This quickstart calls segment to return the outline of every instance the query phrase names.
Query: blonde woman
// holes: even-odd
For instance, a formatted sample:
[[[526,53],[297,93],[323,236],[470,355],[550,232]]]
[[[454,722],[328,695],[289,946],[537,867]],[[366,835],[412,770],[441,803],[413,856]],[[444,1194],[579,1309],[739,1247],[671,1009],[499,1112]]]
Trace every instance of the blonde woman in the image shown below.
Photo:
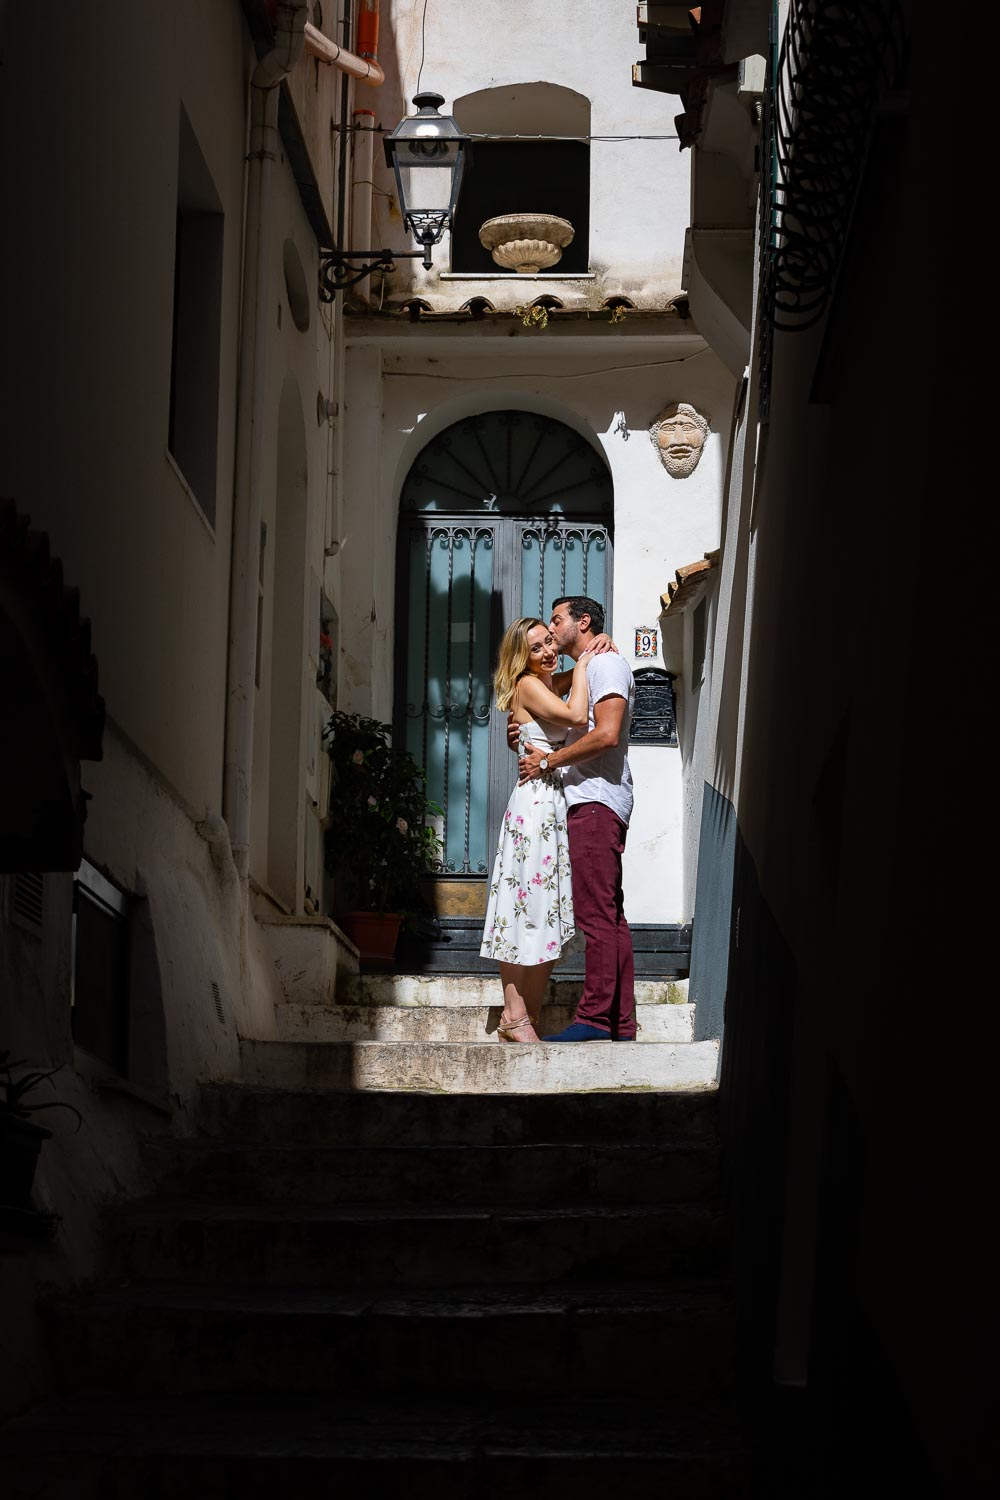
[[[498,960],[505,1004],[497,1030],[501,1041],[538,1042],[536,1029],[551,970],[575,932],[566,818],[566,801],[559,772],[547,773],[544,758],[539,778],[514,787],[502,822],[480,954]],[[574,664],[566,702],[553,690],[553,675],[559,652],[549,628],[541,619],[526,617],[513,622],[502,639],[494,682],[497,709],[508,712],[519,725],[519,755],[526,740],[544,752],[562,745],[569,727],[586,728],[588,721],[587,665],[597,651],[585,651]]]

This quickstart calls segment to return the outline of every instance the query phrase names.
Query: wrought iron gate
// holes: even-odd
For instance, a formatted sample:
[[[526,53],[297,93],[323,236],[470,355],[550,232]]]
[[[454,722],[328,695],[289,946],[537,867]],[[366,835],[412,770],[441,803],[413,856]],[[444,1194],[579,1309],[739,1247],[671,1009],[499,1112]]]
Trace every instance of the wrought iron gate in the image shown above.
[[[514,763],[506,744],[505,717],[493,711],[491,678],[500,637],[508,624],[523,613],[548,618],[553,597],[584,593],[608,606],[611,571],[610,505],[610,478],[593,449],[572,429],[530,413],[486,413],[450,429],[421,455],[404,488],[400,519],[397,582],[397,738],[426,769],[429,795],[442,807],[443,876],[480,882],[484,899],[500,819],[513,782]],[[497,497],[498,471],[507,475],[508,487]],[[580,516],[578,506],[597,515]],[[532,514],[534,500],[543,512]]]

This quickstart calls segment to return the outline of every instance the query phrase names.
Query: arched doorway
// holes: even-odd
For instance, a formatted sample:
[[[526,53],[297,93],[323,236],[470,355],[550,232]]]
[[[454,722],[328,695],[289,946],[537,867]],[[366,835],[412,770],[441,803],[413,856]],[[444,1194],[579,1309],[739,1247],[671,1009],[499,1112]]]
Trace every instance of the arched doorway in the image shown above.
[[[414,461],[402,488],[398,547],[395,742],[406,747],[426,770],[429,794],[444,810],[441,832],[444,844],[438,908],[473,918],[483,912],[499,822],[512,785],[514,765],[506,744],[504,718],[491,710],[491,677],[499,639],[510,621],[525,613],[547,618],[553,597],[582,592],[610,607],[613,501],[611,476],[600,453],[574,428],[540,413],[509,409],[480,413],[457,422],[433,438]]]

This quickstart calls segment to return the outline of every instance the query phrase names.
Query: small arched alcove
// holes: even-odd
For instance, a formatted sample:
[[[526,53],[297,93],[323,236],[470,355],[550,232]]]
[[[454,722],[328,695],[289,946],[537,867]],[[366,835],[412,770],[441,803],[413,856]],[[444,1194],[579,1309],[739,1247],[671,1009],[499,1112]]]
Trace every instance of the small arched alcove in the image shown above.
[[[566,219],[574,226],[574,238],[554,267],[538,274],[554,276],[585,273],[589,268],[590,161],[590,100],[575,91],[558,85],[537,82],[516,84],[477,91],[454,100],[453,117],[473,138],[471,170],[464,181],[455,216],[451,245],[452,271],[469,274],[505,274],[479,240],[479,229],[486,220],[507,213],[546,213]]]
[[[503,629],[521,615],[549,616],[553,598],[582,593],[610,607],[613,496],[611,476],[597,444],[571,425],[537,411],[509,408],[473,413],[436,432],[410,463],[400,496],[396,623],[396,743],[409,749],[426,771],[429,796],[442,807],[443,881],[459,906],[440,906],[473,917],[485,912],[487,879],[500,818],[510,790],[511,758],[506,745],[503,716],[492,712],[492,673]]]

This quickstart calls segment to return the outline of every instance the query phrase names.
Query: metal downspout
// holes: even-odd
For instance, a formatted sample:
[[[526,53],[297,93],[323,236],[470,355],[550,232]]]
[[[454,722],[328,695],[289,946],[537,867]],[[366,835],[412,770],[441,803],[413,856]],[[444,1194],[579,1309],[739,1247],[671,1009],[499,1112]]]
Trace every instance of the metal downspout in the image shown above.
[[[358,44],[361,56],[332,41],[310,23],[305,24],[305,45],[308,53],[327,65],[334,66],[347,75],[372,86],[378,86],[385,82],[385,74],[376,57],[377,45],[379,0],[361,0],[358,16]],[[348,6],[346,20],[350,20],[350,10]]]

